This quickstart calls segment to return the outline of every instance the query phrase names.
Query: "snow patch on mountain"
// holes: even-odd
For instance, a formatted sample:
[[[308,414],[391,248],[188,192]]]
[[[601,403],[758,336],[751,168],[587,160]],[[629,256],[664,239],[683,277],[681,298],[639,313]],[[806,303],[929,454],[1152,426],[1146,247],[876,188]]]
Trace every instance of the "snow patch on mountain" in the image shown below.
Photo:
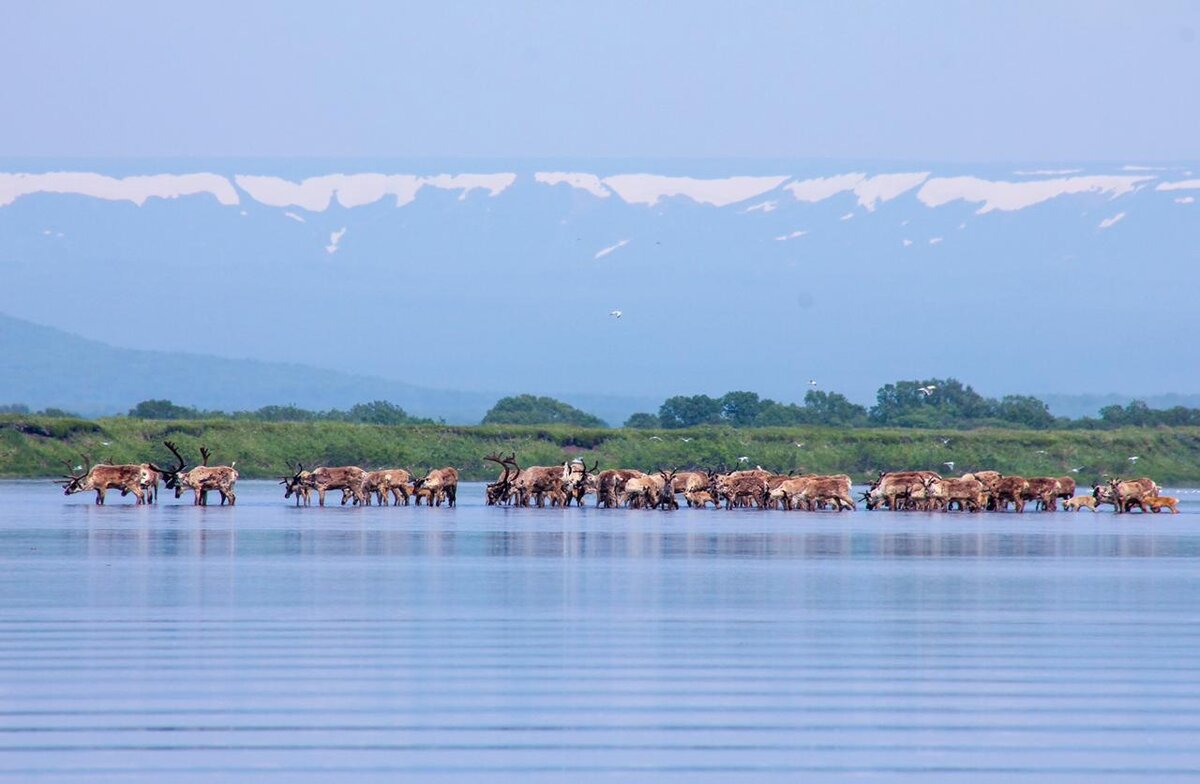
[[[208,173],[199,173],[178,175],[164,174],[115,178],[95,173],[62,171],[39,174],[27,173],[0,173],[0,206],[6,206],[23,196],[38,193],[72,194],[116,201],[127,200],[141,207],[150,198],[170,199],[188,195],[207,194],[214,196],[220,204],[230,206],[239,204],[238,193],[224,176]]]
[[[448,190],[460,190],[460,201],[472,191],[485,188],[491,196],[497,196],[516,181],[516,173],[439,175],[427,176],[396,174],[361,173],[352,175],[336,174],[313,177],[297,182],[274,176],[235,175],[235,183],[255,200],[268,206],[283,207],[296,206],[312,212],[321,212],[327,209],[335,196],[342,207],[351,208],[374,203],[388,196],[395,196],[397,208],[413,202],[421,188],[427,186]]]
[[[346,232],[347,229],[344,227],[339,230],[331,232],[329,244],[325,246],[326,252],[331,255],[335,253],[338,249],[339,242]]]
[[[551,185],[565,184],[571,187],[586,191],[600,198],[608,198],[612,192],[606,188],[599,177],[593,174],[569,172],[535,172],[534,176],[535,182]]]
[[[644,174],[624,174],[603,178],[603,184],[615,191],[626,203],[653,206],[665,197],[684,196],[696,202],[720,207],[744,201],[775,189],[787,180],[789,176],[737,176],[724,178],[702,179]]]
[[[825,200],[841,193],[852,192],[857,196],[858,204],[869,211],[874,211],[879,204],[890,200],[920,185],[930,176],[930,172],[880,174],[871,177],[863,173],[852,173],[794,181],[785,186],[785,190],[790,191],[796,200],[813,203]]]
[[[1085,193],[1108,194],[1114,198],[1133,191],[1138,185],[1154,179],[1146,176],[1098,175],[1015,182],[987,180],[971,176],[933,178],[926,181],[917,194],[918,200],[930,207],[937,207],[959,200],[982,204],[975,214],[983,214],[997,210],[1004,211],[1020,210],[1063,195]]]
[[[611,253],[628,244],[631,241],[628,239],[622,239],[613,245],[603,248],[594,255],[594,259],[599,259],[610,254]]]
[[[1200,179],[1185,180],[1170,182],[1162,182],[1157,185],[1155,190],[1162,191],[1187,190],[1196,189],[1200,189]]]

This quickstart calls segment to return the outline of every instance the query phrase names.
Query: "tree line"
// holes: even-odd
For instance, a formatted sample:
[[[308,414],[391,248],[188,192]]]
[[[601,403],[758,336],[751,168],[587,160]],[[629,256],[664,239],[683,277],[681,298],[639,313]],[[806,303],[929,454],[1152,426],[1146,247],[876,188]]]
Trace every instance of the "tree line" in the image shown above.
[[[1055,429],[1112,429],[1120,427],[1200,426],[1200,409],[1179,406],[1168,409],[1152,409],[1138,399],[1125,406],[1113,405],[1100,409],[1098,417],[1067,418],[1054,416],[1045,402],[1033,396],[1017,395],[989,398],[951,377],[888,383],[877,391],[875,406],[867,407],[852,402],[840,393],[809,389],[802,404],[781,403],[748,391],[734,391],[717,398],[706,395],[674,396],[664,401],[657,413],[635,413],[625,423],[625,428],[672,429],[714,425],[745,427],[815,426],[968,429],[987,427],[1042,430]]]

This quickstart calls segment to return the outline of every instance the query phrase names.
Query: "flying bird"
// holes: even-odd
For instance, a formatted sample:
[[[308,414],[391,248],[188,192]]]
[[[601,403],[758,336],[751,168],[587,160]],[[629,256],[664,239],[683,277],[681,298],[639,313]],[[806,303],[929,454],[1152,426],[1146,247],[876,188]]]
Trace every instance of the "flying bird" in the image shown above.
[[[694,439],[690,437],[685,438],[681,437],[680,440],[685,443],[689,443]]]
[[[651,436],[649,440],[656,440],[660,441],[662,440],[661,437],[655,436]]]
[[[1137,460],[1140,459],[1139,456],[1129,456],[1128,461],[1132,463],[1136,463]]]
[[[101,444],[105,446],[107,446],[111,445],[111,442],[106,441],[102,441]]]
[[[1036,450],[1037,455],[1038,454],[1042,454],[1043,455],[1048,454],[1047,450],[1042,449],[1040,450]]]
[[[1077,473],[1081,471],[1084,467],[1080,466],[1082,467],[1077,467],[1069,469],[1073,472]]]
[[[947,446],[950,442],[951,438],[941,438],[941,443],[942,441],[943,446]]]
[[[73,470],[81,471],[83,470],[83,466],[81,465],[76,465]]]
[[[937,389],[936,385],[929,385],[918,388],[918,392],[925,396],[929,396]]]
[[[739,463],[744,463],[748,462],[750,458],[747,456],[741,456],[737,458]]]
[[[815,380],[811,379],[808,381],[808,385],[813,387],[818,386],[818,382]]]
[[[623,314],[621,310],[611,310],[608,315],[615,318],[620,319]]]
[[[806,442],[794,442],[795,446],[798,448],[802,448],[804,447]]]
[[[955,462],[956,461],[946,461],[942,464],[946,466],[952,471],[954,470]]]

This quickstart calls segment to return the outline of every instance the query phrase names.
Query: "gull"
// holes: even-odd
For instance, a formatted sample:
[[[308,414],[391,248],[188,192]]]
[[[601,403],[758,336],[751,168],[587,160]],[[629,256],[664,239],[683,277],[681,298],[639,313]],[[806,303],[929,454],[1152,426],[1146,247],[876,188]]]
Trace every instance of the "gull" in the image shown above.
[[[941,438],[940,440],[944,446],[948,446],[950,442],[951,438]]]
[[[1069,469],[1073,472],[1077,473],[1081,471],[1084,467],[1082,465],[1081,467],[1077,467]]]
[[[927,396],[931,395],[936,389],[936,385],[927,385],[929,386],[919,387],[918,390],[922,395]]]
[[[942,464],[946,466],[952,471],[954,470],[955,461],[946,461]]]
[[[737,458],[737,459],[739,463],[744,463],[748,462],[750,458],[747,456],[741,456]]]
[[[651,435],[650,440],[656,440],[660,441],[662,440],[661,437],[656,436],[652,436]]]
[[[81,465],[76,465],[73,470],[81,471],[83,470],[83,466]]]
[[[111,442],[106,441],[102,441],[101,444],[105,446],[107,446],[111,445]]]
[[[685,438],[681,437],[680,440],[685,443],[689,443],[694,439],[690,437]]]
[[[1139,459],[1139,456],[1130,456],[1128,459],[1129,462],[1134,463]]]
[[[795,446],[798,448],[802,448],[804,447],[806,442],[794,442]]]
[[[1038,454],[1042,454],[1043,455],[1048,454],[1047,450],[1042,449],[1040,450],[1036,450],[1037,455]]]
[[[813,387],[818,386],[818,384],[816,380],[811,379],[808,381],[808,385]]]
[[[620,319],[623,314],[621,310],[611,310],[608,315],[615,318]]]

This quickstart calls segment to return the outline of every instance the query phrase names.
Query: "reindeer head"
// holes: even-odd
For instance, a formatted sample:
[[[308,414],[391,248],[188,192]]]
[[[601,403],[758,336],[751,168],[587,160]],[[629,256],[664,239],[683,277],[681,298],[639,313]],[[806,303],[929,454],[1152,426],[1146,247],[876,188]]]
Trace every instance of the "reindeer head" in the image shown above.
[[[294,473],[290,476],[281,477],[280,484],[285,485],[285,499],[290,498],[294,494],[301,495],[304,490],[311,486],[311,472],[304,469],[302,463],[298,462],[294,468]],[[293,468],[289,463],[289,469]]]
[[[73,473],[66,475],[61,475],[62,479],[56,482],[64,487],[64,495],[69,495],[87,490],[87,481],[90,471],[85,471],[85,473],[77,475]],[[70,471],[74,471],[69,461],[63,461]],[[84,465],[88,464],[90,460],[85,459]]]
[[[177,498],[181,495],[181,490],[179,483],[180,475],[184,472],[186,464],[174,443],[170,441],[164,441],[164,445],[171,451],[176,459],[177,463],[176,467],[172,468],[162,468],[152,463],[148,464],[152,469],[162,475],[164,482],[164,486],[169,489],[175,488]]]
[[[495,505],[508,498],[513,481],[519,476],[521,470],[513,452],[507,458],[495,453],[484,458],[487,461],[495,462],[501,466],[504,472],[501,478],[495,482],[487,485],[486,492],[486,504]]]

